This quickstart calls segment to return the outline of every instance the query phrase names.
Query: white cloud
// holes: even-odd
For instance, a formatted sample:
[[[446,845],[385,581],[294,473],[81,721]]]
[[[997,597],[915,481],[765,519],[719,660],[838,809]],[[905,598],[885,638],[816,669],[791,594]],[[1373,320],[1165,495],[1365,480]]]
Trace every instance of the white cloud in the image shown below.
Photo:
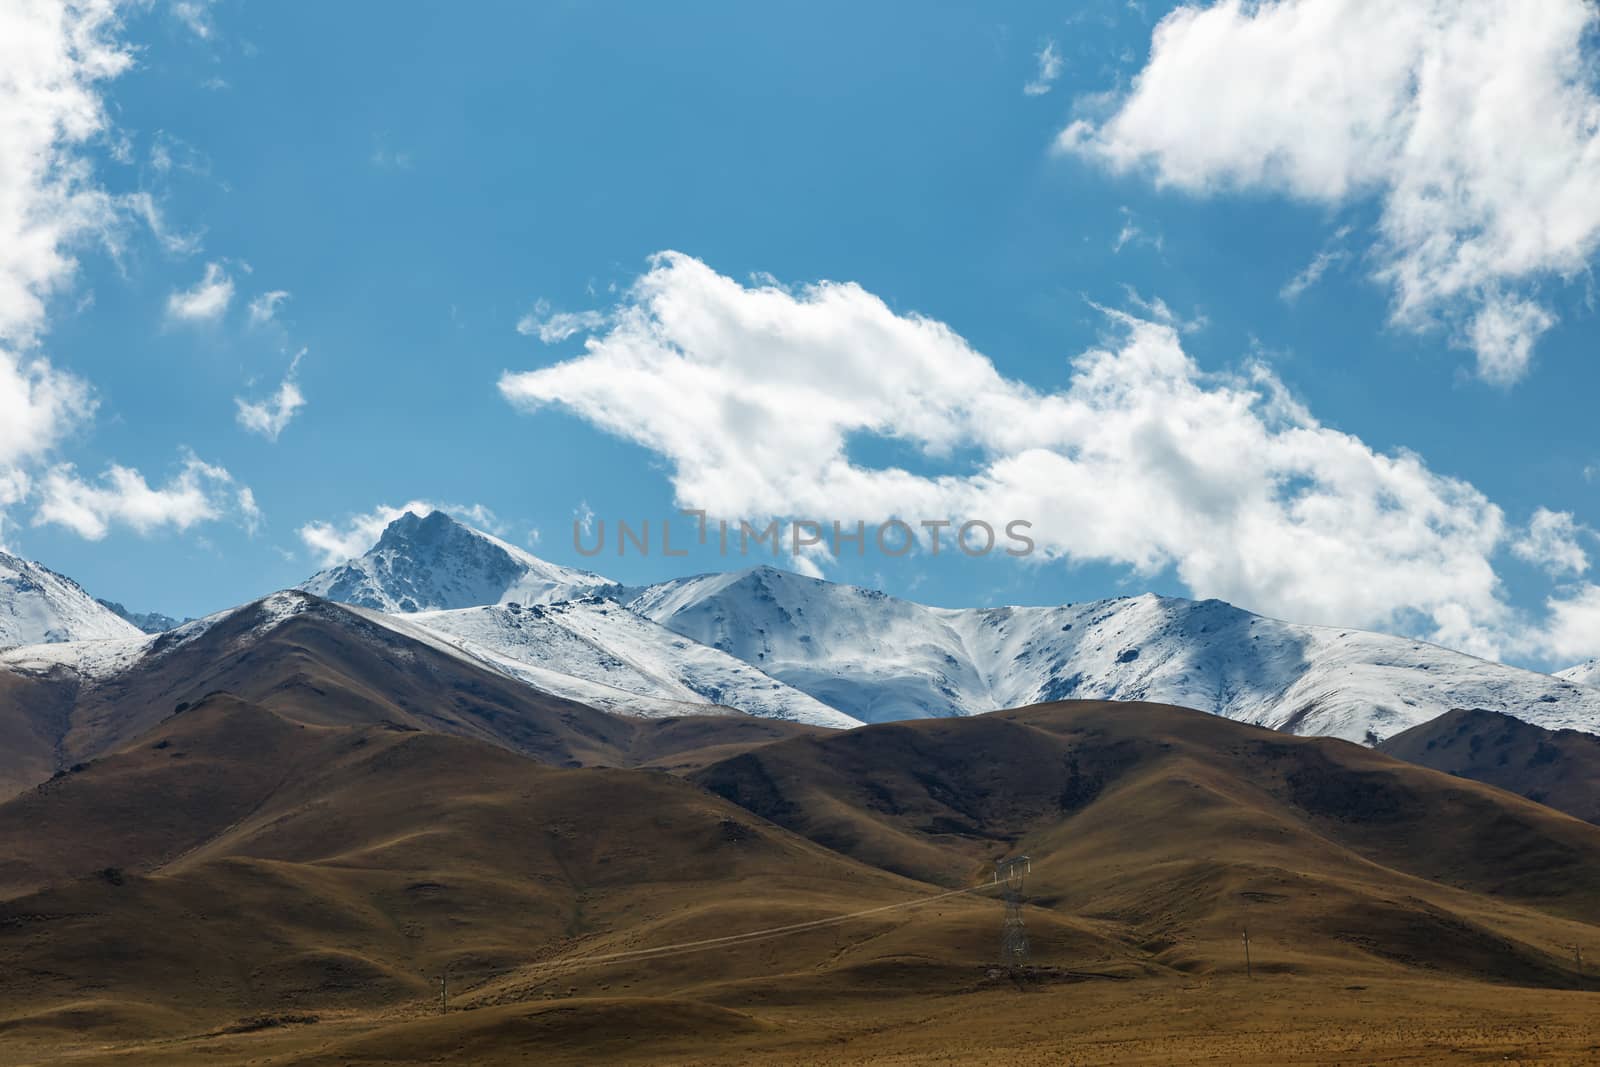
[[[78,267],[70,249],[113,225],[115,212],[109,196],[96,184],[89,161],[80,152],[81,146],[106,129],[106,118],[96,85],[123,72],[131,62],[130,53],[112,38],[118,24],[113,0],[90,0],[73,4],[31,3],[10,6],[0,18],[0,339],[23,345],[32,341],[43,324],[46,300],[70,282]]]
[[[0,348],[0,479],[16,484],[22,477],[22,468],[46,455],[73,429],[92,415],[95,403],[88,385],[79,378],[54,368],[42,358],[24,360]]]
[[[275,443],[283,431],[306,402],[297,380],[299,365],[306,351],[302,349],[293,359],[286,375],[276,392],[266,400],[255,402],[236,397],[236,420],[241,427],[265,437]]]
[[[532,311],[522,317],[516,325],[517,332],[525,336],[536,336],[543,344],[554,344],[564,341],[581,332],[592,332],[601,328],[606,324],[607,318],[604,313],[593,310],[577,312],[552,312],[549,303],[541,299]]]
[[[1524,375],[1531,361],[1533,346],[1539,336],[1555,324],[1555,316],[1532,301],[1497,292],[1484,297],[1483,305],[1469,325],[1470,346],[1476,351],[1479,375],[1491,383],[1505,385],[1513,383]]]
[[[168,297],[167,312],[169,318],[185,322],[217,321],[225,313],[234,295],[234,282],[218,262],[207,263],[202,279],[189,289],[174,292]]]
[[[991,362],[942,323],[896,312],[855,284],[825,283],[796,290],[740,284],[683,255],[666,253],[636,282],[605,333],[587,340],[584,355],[543,369],[503,376],[499,388],[525,410],[558,404],[666,458],[679,504],[731,519],[795,516],[878,521],[894,516],[1030,519],[1042,557],[1118,564],[1146,577],[1170,568],[1191,591],[1296,620],[1401,629],[1489,655],[1508,647],[1518,624],[1491,561],[1508,540],[1502,511],[1472,485],[1434,472],[1413,452],[1384,453],[1318,422],[1262,364],[1231,375],[1204,374],[1183,350],[1176,326],[1112,313],[1112,343],[1075,358],[1069,387],[1047,394],[1001,376]],[[982,455],[980,464],[933,476],[861,465],[849,458],[848,441],[864,434],[892,438],[935,462],[957,451]]]
[[[243,510],[247,527],[259,523],[260,514],[248,489],[237,489],[229,471],[206,463],[191,453],[186,453],[179,471],[162,487],[152,487],[139,471],[114,464],[96,481],[84,480],[70,463],[50,468],[39,484],[40,503],[32,520],[34,525],[54,524],[66,527],[88,540],[102,540],[115,525],[123,525],[144,536],[166,527],[182,532],[199,523],[218,520],[236,508]]]
[[[1581,574],[1589,565],[1587,554],[1579,543],[1579,536],[1591,532],[1577,523],[1572,513],[1552,511],[1541,506],[1535,512],[1526,530],[1512,544],[1512,551],[1517,557],[1542,568],[1552,575]]]
[[[47,301],[69,287],[78,270],[74,250],[82,244],[106,239],[118,225],[118,205],[98,184],[82,146],[108,129],[98,84],[121,74],[131,64],[130,52],[114,39],[118,27],[116,5],[110,0],[88,0],[72,4],[32,3],[8,6],[0,16],[0,526],[5,522],[3,511],[27,498],[34,479],[29,474],[73,430],[91,417],[95,404],[88,383],[56,367],[35,349],[46,324]]]
[[[275,320],[278,307],[289,298],[290,293],[282,289],[262,293],[250,301],[248,308],[249,321],[252,326],[260,326]]]
[[[1534,340],[1554,321],[1528,294],[1543,279],[1581,273],[1600,242],[1600,110],[1587,43],[1600,16],[1589,0],[1417,0],[1221,0],[1208,6],[1181,5],[1154,29],[1148,63],[1105,121],[1076,120],[1058,137],[1059,148],[1088,155],[1119,171],[1147,169],[1160,184],[1204,194],[1244,190],[1268,190],[1327,205],[1373,196],[1383,204],[1375,248],[1376,276],[1392,287],[1394,322],[1418,330],[1444,323],[1478,353],[1480,373],[1503,384],[1525,374]]]
[[[387,526],[402,515],[409,513],[424,517],[435,510],[442,511],[474,527],[496,534],[504,532],[505,526],[491,510],[480,504],[436,504],[420,500],[414,500],[400,507],[380,505],[369,512],[352,516],[341,524],[319,520],[305,524],[298,531],[299,536],[324,568],[336,565],[364,553],[375,544]]]
[[[1562,663],[1591,659],[1600,655],[1600,587],[1592,583],[1584,583],[1566,595],[1550,598],[1546,603],[1550,618],[1531,643],[1541,657],[1551,662]]]
[[[1036,55],[1037,71],[1035,78],[1024,85],[1023,92],[1029,96],[1039,96],[1049,93],[1054,82],[1059,78],[1063,68],[1063,61],[1053,40],[1048,40]]]

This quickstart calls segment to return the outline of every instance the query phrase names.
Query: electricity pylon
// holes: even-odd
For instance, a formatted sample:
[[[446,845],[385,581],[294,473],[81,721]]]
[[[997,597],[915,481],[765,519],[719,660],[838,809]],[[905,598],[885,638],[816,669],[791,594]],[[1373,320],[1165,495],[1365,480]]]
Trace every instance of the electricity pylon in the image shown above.
[[[1028,956],[1028,942],[1022,914],[1023,891],[1026,874],[1031,872],[1031,860],[1027,855],[1001,860],[996,863],[994,883],[1002,887],[1006,909],[1003,924],[1001,946],[1001,964],[1014,972],[1026,964]]]

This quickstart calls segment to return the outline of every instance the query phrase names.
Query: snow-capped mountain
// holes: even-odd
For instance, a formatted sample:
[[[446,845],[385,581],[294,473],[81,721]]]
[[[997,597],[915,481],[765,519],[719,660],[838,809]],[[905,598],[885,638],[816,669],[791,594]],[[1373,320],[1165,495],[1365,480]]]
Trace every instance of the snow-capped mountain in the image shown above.
[[[184,622],[194,620],[182,620],[157,612],[132,612],[122,604],[97,597],[97,603],[131,624],[144,633],[153,634],[164,632],[176,628]]]
[[[638,714],[647,707],[662,714],[704,713],[706,704],[729,706],[751,715],[837,728],[851,728],[860,722],[775,679],[739,659],[671,632],[609,599],[588,597],[565,603],[525,606],[516,603],[411,615],[390,624],[406,623],[431,633],[500,670],[523,678],[539,689],[609,710]]]
[[[615,586],[603,576],[553,565],[493,536],[461,524],[442,512],[435,511],[423,518],[408,512],[390,523],[375,546],[364,555],[314,575],[298,588],[325,598],[378,611],[408,613],[443,610],[503,603],[535,604],[572,599]]]
[[[1286,731],[1373,743],[1459,706],[1499,710],[1550,729],[1571,728],[1600,732],[1600,691],[1539,673],[1508,667],[1421,642],[1349,629],[1303,626],[1260,617],[1223,603],[1145,595],[1069,606],[955,610],[931,608],[878,593],[762,567],[743,572],[694,577],[650,587],[628,606],[669,629],[735,656],[845,713],[867,721],[970,714],[1064,698],[1144,700],[1176,704]]]
[[[1497,710],[1550,729],[1573,728],[1600,733],[1600,688],[1505,666],[1413,640],[1354,630],[1300,625],[1264,618],[1223,603],[1146,595],[1058,607],[945,610],[766,567],[674,580],[632,592],[593,574],[561,568],[436,513],[397,519],[367,555],[314,577],[302,587],[333,599],[391,613],[391,625],[406,626],[550,692],[632,714],[668,714],[683,701],[721,702],[757,714],[835,725],[919,717],[965,715],[1065,698],[1147,700],[1177,704],[1268,727],[1373,744],[1456,707]],[[738,660],[756,670],[744,675],[730,665]]]
[[[1600,659],[1593,659],[1587,662],[1556,672],[1556,677],[1576,684],[1590,686],[1600,686]]]
[[[0,648],[32,644],[132,637],[141,633],[137,628],[100,604],[75,582],[40,565],[0,550]]]
[[[240,649],[308,610],[338,625],[381,629],[540,692],[618,714],[646,718],[742,713],[833,728],[855,727],[861,723],[772,678],[736,658],[681,637],[609,601],[596,598],[544,607],[513,604],[423,614],[388,614],[351,605],[335,606],[295,589],[184,624],[154,636],[132,629],[118,637],[24,646],[0,651],[0,669],[31,676],[65,672],[85,688],[113,687],[136,671],[145,671],[217,630],[247,617],[251,624],[229,638],[229,650]]]

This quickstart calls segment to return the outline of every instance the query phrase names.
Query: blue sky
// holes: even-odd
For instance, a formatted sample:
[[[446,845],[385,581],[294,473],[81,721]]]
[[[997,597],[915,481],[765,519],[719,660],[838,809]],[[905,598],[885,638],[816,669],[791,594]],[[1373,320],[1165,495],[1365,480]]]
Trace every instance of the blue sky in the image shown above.
[[[992,364],[1002,411],[1071,409],[1133,426],[1161,416],[1074,386],[1075,359],[1096,348],[1121,354],[1107,374],[1127,373],[1140,346],[1178,345],[1202,380],[1193,417],[1208,421],[1211,400],[1282,388],[1330,456],[1347,433],[1370,463],[1412,453],[1431,478],[1463,482],[1483,498],[1440,520],[1436,502],[1376,493],[1384,529],[1349,524],[1343,564],[1293,566],[1305,528],[1276,518],[1212,523],[1161,470],[1108,457],[1112,502],[1053,495],[1050,475],[977,494],[989,463],[1043,447],[1071,460],[1095,439],[973,431],[954,380],[880,426],[845,425],[851,467],[957,480],[937,501],[998,500],[1049,529],[1050,560],[824,559],[824,574],[938,604],[1075,601],[1141,591],[1220,596],[1279,616],[1412,632],[1523,663],[1554,665],[1600,652],[1600,605],[1587,578],[1598,483],[1589,222],[1556,215],[1577,234],[1566,246],[1476,248],[1466,282],[1436,283],[1457,270],[1402,240],[1411,186],[1435,181],[1383,162],[1394,142],[1357,143],[1332,163],[1227,96],[1184,91],[1187,22],[1151,51],[1160,4],[756,5],[539,4],[282,6],[157,2],[93,23],[125,68],[101,79],[63,68],[103,108],[91,134],[35,138],[111,204],[101,219],[61,227],[75,270],[0,263],[45,297],[41,313],[13,315],[6,350],[83,385],[76,407],[10,455],[28,490],[10,494],[0,541],[135,609],[201,614],[295,583],[322,565],[332,543],[356,544],[380,511],[419,500],[468,508],[538,555],[638,583],[738,561],[580,558],[570,543],[575,512],[635,520],[670,515],[692,485],[731,517],[764,515],[796,482],[726,471],[700,448],[733,430],[724,412],[645,365],[631,387],[660,393],[661,420],[702,434],[676,443],[610,426],[649,411],[611,398],[648,340],[685,336],[657,322],[664,307],[689,308],[718,276],[732,287],[716,341],[750,362],[741,372],[705,355],[707,372],[763,374],[761,359],[820,367],[777,421],[800,440],[840,369],[877,374],[890,393],[919,392],[923,334],[878,350],[882,323],[937,321]],[[1551,21],[1497,57],[1534,104],[1594,88],[1558,74],[1550,57],[1581,54],[1585,21]],[[898,499],[801,467],[807,516],[913,514],[933,488]],[[1306,35],[1285,16],[1258,26],[1278,50],[1225,65],[1251,101]],[[1436,149],[1474,209],[1521,176],[1484,173],[1486,155]],[[1172,446],[1203,468],[1229,468],[1228,435],[1199,436],[1179,420]],[[1238,498],[1293,499],[1301,475],[1287,458]],[[850,308],[826,325],[810,284],[853,283]],[[1366,130],[1361,99],[1306,124]],[[545,345],[537,327],[585,312],[589,328]],[[1543,145],[1581,191],[1590,162]],[[1452,25],[1447,14],[1416,45],[1496,28]],[[1326,269],[1291,300],[1283,290],[1321,254]],[[1251,15],[1213,13],[1223,47]],[[1404,527],[1438,521],[1452,528],[1414,543]],[[1144,477],[1172,497],[1143,511]],[[1238,124],[1182,108],[1246,109]],[[1386,33],[1399,65],[1412,62],[1403,34]],[[566,378],[502,379],[567,364]],[[650,258],[669,249],[690,257],[682,271]],[[1241,128],[1281,138],[1265,148],[1242,141]],[[764,286],[779,325],[757,324]],[[1471,212],[1451,232],[1494,231]],[[275,407],[286,380],[300,403]],[[585,362],[586,335],[609,343]],[[1394,280],[1415,265],[1427,284]],[[665,305],[639,295],[650,277]],[[1395,314],[1407,292],[1422,310]]]

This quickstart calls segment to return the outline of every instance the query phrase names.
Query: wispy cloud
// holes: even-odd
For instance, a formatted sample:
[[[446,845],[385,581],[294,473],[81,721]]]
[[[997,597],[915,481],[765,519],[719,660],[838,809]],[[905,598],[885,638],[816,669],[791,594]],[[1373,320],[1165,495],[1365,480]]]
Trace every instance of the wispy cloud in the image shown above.
[[[1280,298],[1289,303],[1294,303],[1307,290],[1318,284],[1328,270],[1347,262],[1350,258],[1350,253],[1343,243],[1352,230],[1348,225],[1340,228],[1316,254],[1309,263],[1280,289]]]
[[[299,366],[306,352],[303,348],[295,355],[284,379],[274,394],[265,400],[252,402],[241,398],[235,398],[237,423],[246,430],[260,435],[275,443],[289,423],[306,403],[297,379]]]
[[[274,320],[280,305],[290,297],[290,293],[284,290],[274,290],[260,294],[251,300],[248,306],[249,323],[253,326],[261,326]]]
[[[577,312],[553,312],[547,301],[540,300],[530,312],[522,317],[516,324],[517,332],[525,336],[536,336],[543,344],[555,344],[566,340],[579,333],[592,332],[603,327],[608,320],[606,314],[596,310],[588,310]]]
[[[171,9],[172,15],[196,37],[208,42],[215,34],[215,27],[211,17],[211,8],[215,0],[172,0]]]
[[[1036,55],[1037,69],[1035,77],[1023,86],[1024,94],[1030,96],[1040,96],[1050,92],[1054,83],[1061,75],[1063,68],[1063,61],[1053,40],[1048,40]]]
[[[1112,244],[1112,252],[1116,255],[1131,245],[1144,245],[1161,252],[1164,246],[1164,237],[1158,232],[1150,232],[1143,228],[1132,210],[1125,205],[1119,208],[1122,219],[1122,223]]]
[[[225,314],[233,298],[235,290],[233,280],[218,262],[207,263],[203,278],[189,289],[176,291],[169,295],[166,311],[169,319],[186,323],[215,322]]]

